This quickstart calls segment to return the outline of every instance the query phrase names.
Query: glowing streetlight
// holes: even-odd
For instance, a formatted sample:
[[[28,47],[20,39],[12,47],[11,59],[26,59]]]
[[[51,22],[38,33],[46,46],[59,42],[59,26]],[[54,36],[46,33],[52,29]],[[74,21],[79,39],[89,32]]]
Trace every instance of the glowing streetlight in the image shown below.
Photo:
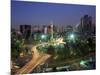
[[[87,67],[86,62],[87,64],[87,61],[83,61],[83,59],[80,63],[80,65],[85,66],[83,67]]]
[[[72,39],[74,39],[75,35],[73,34],[71,34],[70,37]]]
[[[74,40],[75,38],[75,34],[70,34],[68,37],[69,41],[76,41]]]
[[[81,65],[85,65],[86,62],[85,61],[81,61],[80,64]]]
[[[44,39],[45,39],[46,36],[45,35],[41,35],[41,38]]]

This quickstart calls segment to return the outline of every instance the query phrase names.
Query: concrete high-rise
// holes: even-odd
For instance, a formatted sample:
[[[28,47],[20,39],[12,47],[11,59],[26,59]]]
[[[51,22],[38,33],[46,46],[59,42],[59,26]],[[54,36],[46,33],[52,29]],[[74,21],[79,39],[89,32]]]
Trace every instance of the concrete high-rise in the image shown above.
[[[31,25],[20,25],[20,31],[25,39],[28,39],[30,37],[31,33]]]
[[[93,28],[92,23],[92,17],[88,15],[83,15],[85,16],[81,17],[80,21],[80,25],[78,26],[78,30],[83,33],[91,33],[92,31],[92,26]]]

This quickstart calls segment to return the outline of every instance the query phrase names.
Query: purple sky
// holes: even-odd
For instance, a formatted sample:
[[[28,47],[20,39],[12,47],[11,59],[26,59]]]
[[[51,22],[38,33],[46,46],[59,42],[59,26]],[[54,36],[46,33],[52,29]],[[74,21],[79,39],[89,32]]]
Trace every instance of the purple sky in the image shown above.
[[[86,14],[90,15],[90,17],[91,15],[93,19],[93,23],[95,23],[96,6],[82,5],[78,5],[66,4],[62,4],[48,3],[36,2],[32,2],[16,1],[12,1],[11,4],[11,24],[14,28],[15,27],[21,24],[28,24],[35,25],[40,24],[38,25],[43,25],[47,24],[46,25],[50,24],[50,23],[52,20],[54,24],[57,25],[65,25],[63,26],[70,25],[75,25],[80,22],[80,18]]]

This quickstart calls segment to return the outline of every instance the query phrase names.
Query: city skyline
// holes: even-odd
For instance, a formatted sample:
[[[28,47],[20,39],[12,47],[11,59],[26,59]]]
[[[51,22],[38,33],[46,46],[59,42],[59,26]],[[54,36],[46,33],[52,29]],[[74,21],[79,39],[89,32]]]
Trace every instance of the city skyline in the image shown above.
[[[71,25],[73,26],[79,23],[80,22],[80,18],[83,16],[87,14],[88,15],[92,16],[93,23],[95,24],[95,20],[96,8],[95,6],[85,5],[80,5],[66,4],[62,4],[50,3],[34,2],[30,2],[16,1],[12,1],[11,4],[11,23],[12,27],[15,27],[15,29],[17,25],[18,26],[22,24],[33,25],[46,25],[50,24],[51,21],[53,21],[54,25],[60,26],[61,25],[65,26],[67,25]]]

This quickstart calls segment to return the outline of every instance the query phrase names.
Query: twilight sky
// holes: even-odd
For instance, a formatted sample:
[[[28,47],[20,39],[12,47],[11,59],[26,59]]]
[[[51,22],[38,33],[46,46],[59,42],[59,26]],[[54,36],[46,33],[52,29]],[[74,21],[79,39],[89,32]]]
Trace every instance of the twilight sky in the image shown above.
[[[94,6],[84,5],[80,5],[64,4],[60,4],[50,3],[36,2],[32,2],[16,1],[12,1],[11,4],[11,24],[14,28],[15,27],[21,24],[28,24],[35,25],[40,24],[38,25],[43,25],[47,24],[46,25],[50,24],[50,23],[52,20],[54,24],[57,25],[75,25],[80,22],[80,18],[86,14],[87,14],[91,16],[92,16],[93,20],[94,24],[95,23],[96,9],[96,7]]]

